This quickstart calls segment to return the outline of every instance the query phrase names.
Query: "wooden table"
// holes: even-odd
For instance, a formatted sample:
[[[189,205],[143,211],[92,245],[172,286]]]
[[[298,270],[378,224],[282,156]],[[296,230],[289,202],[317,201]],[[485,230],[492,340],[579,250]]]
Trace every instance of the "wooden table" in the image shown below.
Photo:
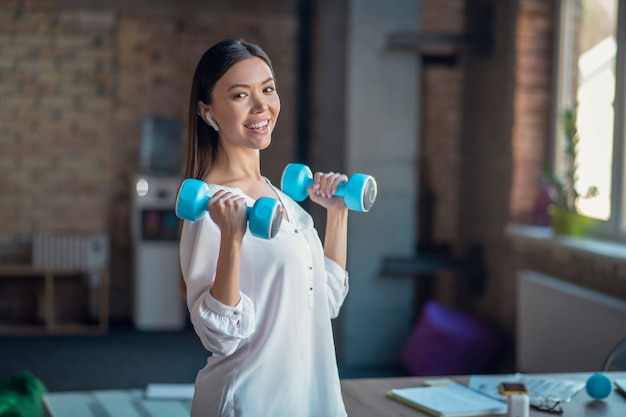
[[[408,377],[402,378],[342,379],[341,384],[344,400],[349,417],[420,417],[428,415],[386,397],[386,392],[393,388],[403,388],[423,385],[423,380],[434,377]],[[604,401],[593,400],[584,390],[575,395],[570,402],[562,404],[564,412],[561,417],[619,417],[626,416],[626,398],[614,390]],[[563,377],[576,380],[586,381],[590,373],[567,373],[565,374],[546,374],[545,376]],[[531,409],[530,416],[543,417],[558,416],[558,414],[552,414]],[[468,384],[469,376],[453,376],[449,378],[464,384]],[[621,378],[626,378],[626,372],[618,373],[605,373],[610,379]]]
[[[44,401],[48,417],[188,417],[191,406],[191,399],[155,400],[146,399],[142,389],[131,390],[92,391],[55,393],[47,394]],[[387,397],[386,392],[391,389],[418,386],[423,385],[424,380],[432,377],[409,377],[401,378],[343,379],[341,383],[343,397],[349,417],[422,417],[427,415]],[[572,400],[561,405],[564,411],[561,417],[626,417],[626,398],[614,390],[607,399],[600,401],[593,401],[584,390],[575,395]],[[567,374],[548,374],[544,376],[558,376],[585,382],[590,373]],[[531,417],[550,417],[559,415],[531,410]],[[611,379],[626,378],[626,372],[605,374]],[[464,384],[468,384],[469,376],[454,376],[450,378]]]

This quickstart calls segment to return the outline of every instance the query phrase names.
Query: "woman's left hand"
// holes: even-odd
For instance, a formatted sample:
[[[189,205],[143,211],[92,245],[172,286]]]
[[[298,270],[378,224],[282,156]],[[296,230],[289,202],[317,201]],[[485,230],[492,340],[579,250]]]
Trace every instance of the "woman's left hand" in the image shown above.
[[[347,208],[344,201],[343,197],[338,197],[334,196],[340,183],[349,181],[348,180],[347,176],[342,174],[330,172],[328,173],[316,172],[314,175],[314,183],[308,189],[310,199],[316,203],[327,209],[336,208]]]

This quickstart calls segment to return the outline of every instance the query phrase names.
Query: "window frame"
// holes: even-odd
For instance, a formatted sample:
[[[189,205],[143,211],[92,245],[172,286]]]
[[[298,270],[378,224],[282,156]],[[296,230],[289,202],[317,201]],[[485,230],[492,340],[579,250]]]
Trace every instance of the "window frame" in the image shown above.
[[[618,0],[616,40],[617,44],[616,63],[616,78],[614,112],[615,116],[614,125],[613,148],[613,171],[611,205],[611,216],[609,222],[609,227],[620,240],[626,240],[626,205],[624,201],[626,194],[624,188],[626,184],[625,180],[626,142],[626,0]]]
[[[604,239],[626,241],[626,181],[625,177],[626,151],[626,0],[617,0],[616,52],[615,63],[615,90],[613,132],[612,178],[610,202],[611,206],[610,218],[606,221],[597,220],[593,222],[592,234]],[[575,103],[576,99],[572,96],[577,93],[565,85],[571,81],[572,47],[572,22],[573,4],[580,0],[560,0],[557,7],[556,66],[555,96],[553,114],[557,116],[567,103]],[[562,163],[557,152],[560,134],[560,127],[556,116],[552,131],[552,164],[557,167]]]

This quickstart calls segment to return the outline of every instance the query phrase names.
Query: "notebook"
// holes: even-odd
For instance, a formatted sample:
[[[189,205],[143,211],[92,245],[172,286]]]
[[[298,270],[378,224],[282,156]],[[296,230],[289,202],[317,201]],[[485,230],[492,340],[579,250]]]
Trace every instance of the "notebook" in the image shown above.
[[[507,405],[503,402],[492,398],[459,383],[442,386],[416,387],[393,389],[386,393],[389,397],[406,405],[433,416],[442,417],[468,417],[473,416],[506,414],[507,410]]]

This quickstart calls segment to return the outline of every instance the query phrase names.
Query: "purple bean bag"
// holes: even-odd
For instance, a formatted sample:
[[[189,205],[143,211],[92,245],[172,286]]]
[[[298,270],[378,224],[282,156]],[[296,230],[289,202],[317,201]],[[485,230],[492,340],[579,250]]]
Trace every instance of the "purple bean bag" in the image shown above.
[[[483,320],[472,314],[456,310],[442,305],[434,301],[429,301],[425,306],[421,316],[413,328],[406,343],[401,352],[400,357],[401,364],[410,374],[420,376],[464,375],[492,373],[496,371],[498,360],[504,344],[502,336],[492,327]]]

